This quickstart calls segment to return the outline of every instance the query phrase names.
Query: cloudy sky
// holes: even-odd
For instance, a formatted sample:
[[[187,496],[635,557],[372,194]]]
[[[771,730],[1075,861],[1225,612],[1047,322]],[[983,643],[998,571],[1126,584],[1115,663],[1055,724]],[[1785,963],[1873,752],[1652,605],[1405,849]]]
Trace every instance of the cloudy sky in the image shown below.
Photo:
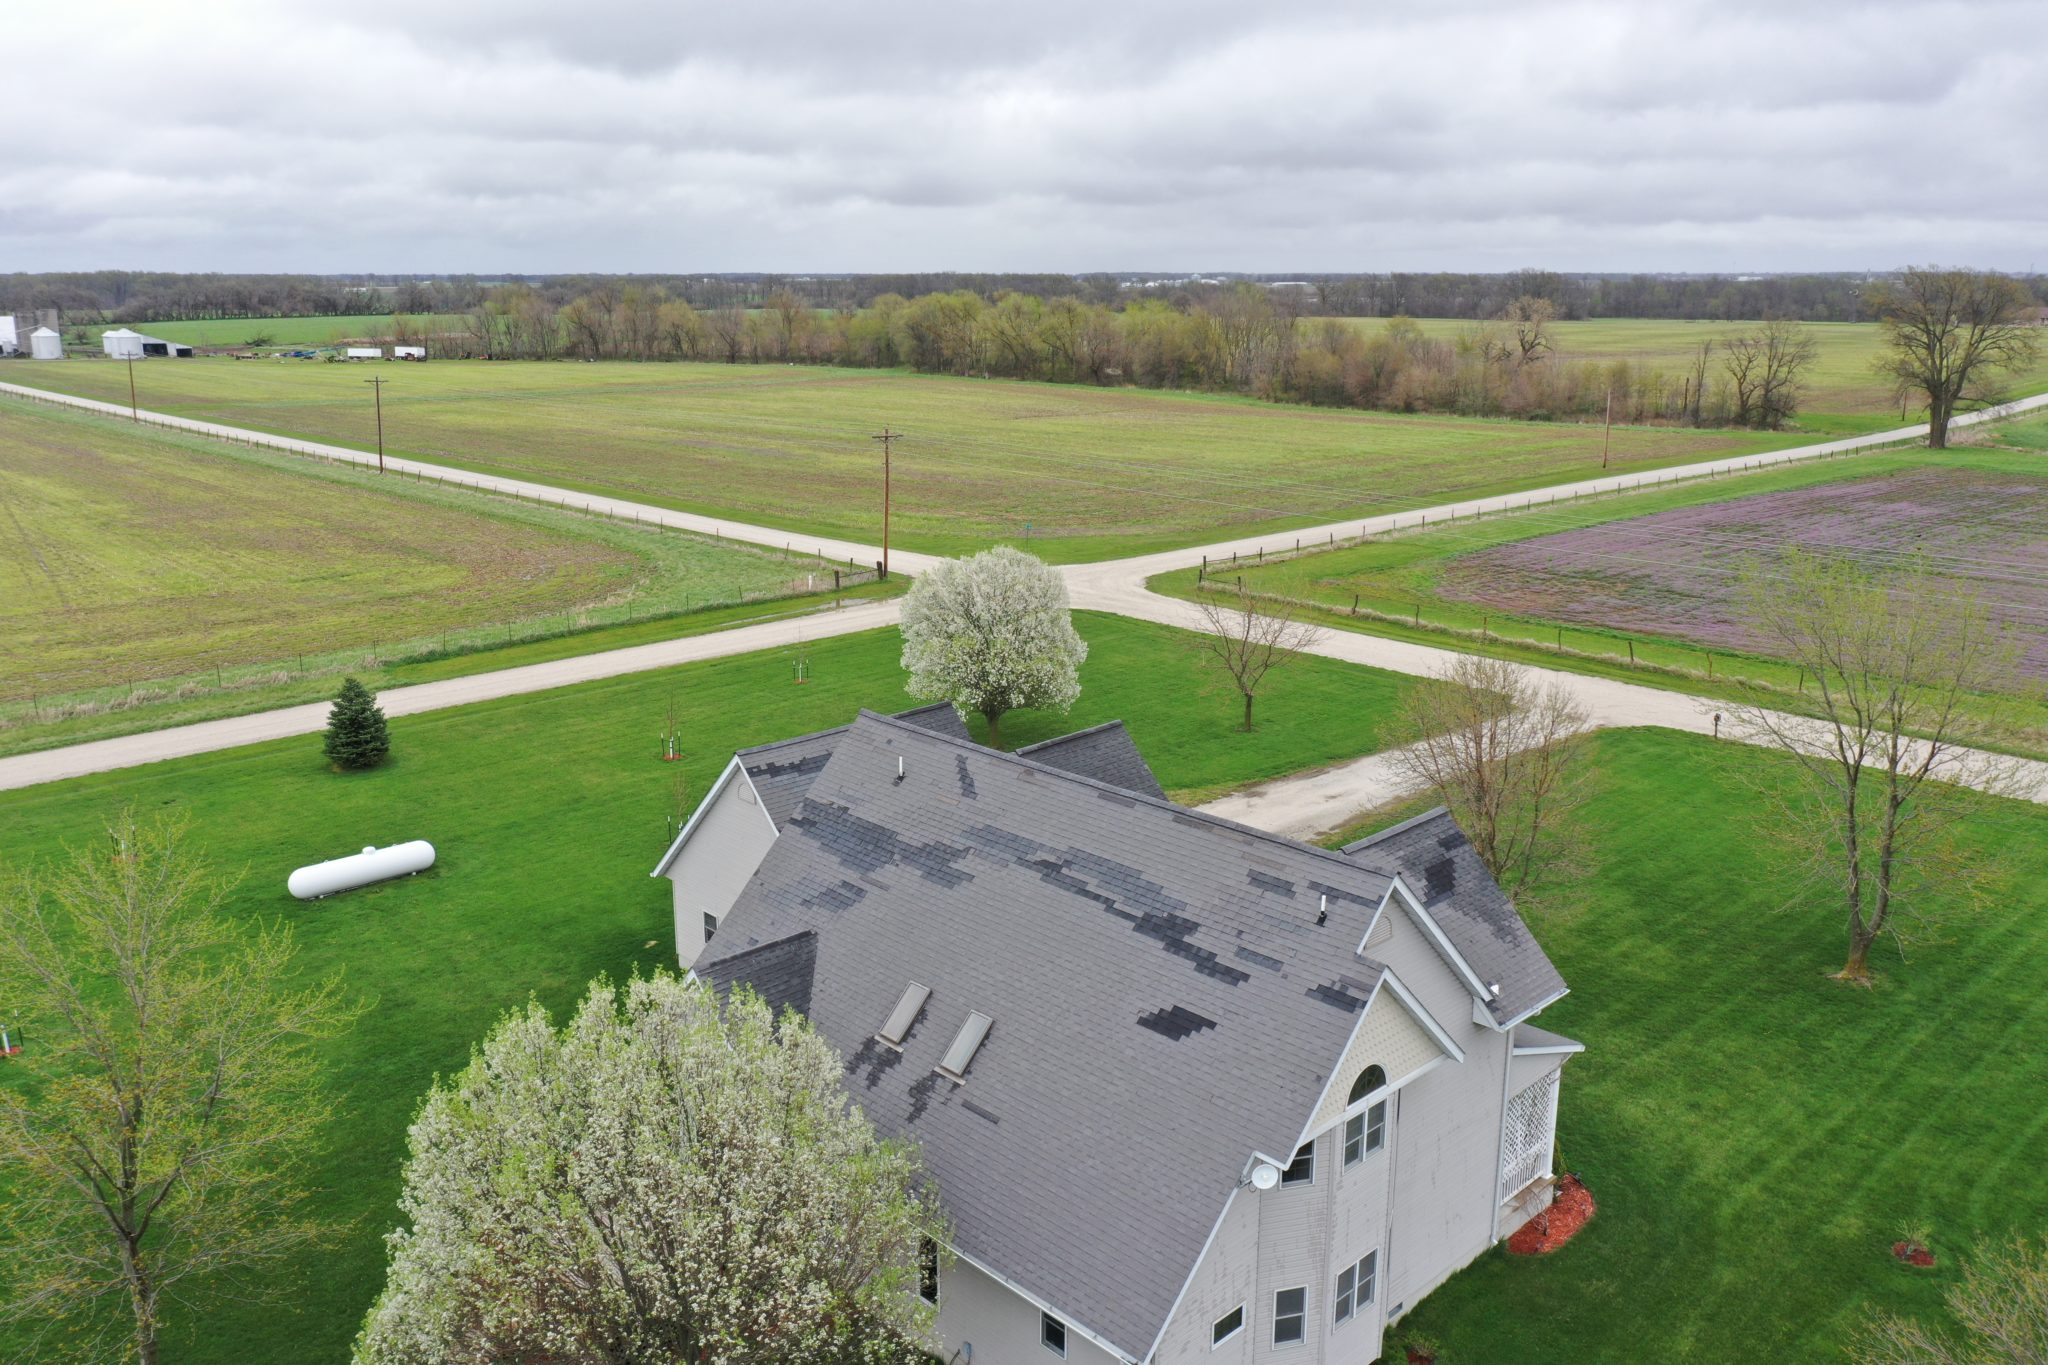
[[[13,100],[0,130],[0,271],[87,268],[348,271],[985,270],[1852,269],[1922,262],[2048,268],[2048,4],[1646,0],[1583,4],[1472,0],[1248,0],[617,4],[604,0],[424,0],[409,6],[159,5],[17,3],[0,14]]]

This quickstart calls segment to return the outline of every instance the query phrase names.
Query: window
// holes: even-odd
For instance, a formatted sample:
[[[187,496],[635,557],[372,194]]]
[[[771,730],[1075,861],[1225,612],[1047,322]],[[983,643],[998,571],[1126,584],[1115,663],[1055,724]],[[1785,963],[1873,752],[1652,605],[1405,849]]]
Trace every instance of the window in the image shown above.
[[[717,917],[709,912],[705,912],[702,917],[703,937],[707,944],[716,932],[718,925]]]
[[[1240,1305],[1229,1313],[1218,1319],[1212,1327],[1212,1349],[1233,1337],[1244,1327],[1244,1306]]]
[[[992,1019],[978,1011],[970,1011],[959,1032],[937,1069],[956,1082],[963,1082],[968,1067],[992,1025]]]
[[[1314,1147],[1312,1141],[1302,1145],[1297,1151],[1288,1167],[1283,1171],[1280,1181],[1281,1186],[1313,1183],[1314,1171]]]
[[[1274,1346],[1302,1343],[1305,1339],[1306,1287],[1297,1287],[1277,1291],[1274,1298],[1273,1341]]]
[[[1356,1312],[1362,1312],[1373,1302],[1376,1291],[1377,1252],[1373,1251],[1353,1266],[1347,1266],[1337,1277],[1334,1322],[1341,1325]]]
[[[1345,1129],[1344,1160],[1346,1167],[1355,1164],[1365,1155],[1381,1150],[1385,1144],[1386,1115],[1387,1105],[1384,1100],[1370,1106],[1366,1111],[1347,1120]]]
[[[1067,1332],[1065,1324],[1060,1320],[1047,1313],[1042,1315],[1041,1330],[1042,1344],[1049,1350],[1063,1358],[1067,1355]]]
[[[930,994],[929,988],[912,980],[908,985],[877,1036],[880,1041],[894,1047],[900,1046]]]
[[[1384,1088],[1387,1082],[1384,1069],[1376,1064],[1364,1069],[1355,1080],[1349,1093],[1347,1105],[1357,1102],[1373,1091]]]
[[[919,1256],[919,1297],[935,1307],[939,1304],[939,1248],[935,1239],[928,1237],[920,1239]]]

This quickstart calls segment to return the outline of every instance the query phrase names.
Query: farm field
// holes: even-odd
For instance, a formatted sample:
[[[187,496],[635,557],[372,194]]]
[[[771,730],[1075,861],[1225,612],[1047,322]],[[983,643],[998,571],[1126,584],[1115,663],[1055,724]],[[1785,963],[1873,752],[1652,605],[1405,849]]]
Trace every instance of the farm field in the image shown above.
[[[1983,524],[1942,521],[1940,509],[1978,489],[2009,487],[2039,497],[2048,473],[2039,456],[2008,447],[2014,433],[2048,426],[2035,419],[1986,435],[1995,445],[1873,453],[1431,527],[1268,563],[1212,568],[1211,581],[1241,578],[1252,592],[1320,607],[1331,625],[1478,648],[1546,664],[1719,694],[1732,675],[1794,693],[1794,671],[1752,654],[1728,622],[1737,565],[1746,554],[1770,555],[1793,533],[1827,544],[1854,532],[1854,516],[1832,517],[1828,510],[1858,496],[1906,515],[1912,490],[1936,489],[1936,513],[1919,544],[1994,601],[2005,602],[2017,625],[2039,631],[2043,580],[2025,571],[2029,550],[1985,549],[1999,535],[2040,547],[2044,537],[2038,501],[2031,520],[2019,505],[1995,505]],[[1760,529],[1759,499],[1791,499],[1813,513],[1805,531]],[[1585,545],[1579,564],[1550,573],[1540,561],[1550,545]],[[1865,535],[1870,552],[1894,564],[1912,542]],[[1196,574],[1180,572],[1155,580],[1155,587],[1184,595],[1196,592]],[[1693,593],[1676,592],[1657,575],[1681,569],[1700,578]],[[1724,531],[1670,531],[1671,519],[1698,518]],[[1525,559],[1533,562],[1510,579],[1501,569]],[[1614,549],[1624,538],[1640,550]]]
[[[1588,476],[1600,470],[1599,427],[1309,409],[1240,398],[794,366],[442,361],[381,369],[387,448],[418,458],[872,544],[881,538],[881,450],[868,436],[887,427],[907,434],[894,451],[893,532],[897,546],[945,554],[1016,542],[1057,563],[1097,559]],[[198,359],[137,366],[141,404],[156,410],[363,448],[374,444],[374,414],[359,366]],[[1798,435],[1618,427],[1613,434],[1613,468],[1638,470],[1800,443]],[[91,360],[6,371],[10,381],[126,402],[126,367]]]
[[[102,333],[114,326],[124,326],[163,339],[205,348],[245,347],[256,337],[268,337],[267,349],[296,349],[335,345],[349,339],[390,335],[393,314],[361,314],[302,317],[278,317],[177,321],[92,325],[86,329],[95,348]],[[429,330],[459,330],[467,324],[464,315],[409,315]]]
[[[266,1283],[283,1301],[261,1305],[231,1298],[207,1308],[203,1326],[179,1310],[165,1344],[164,1359],[234,1365],[256,1360],[340,1360],[383,1276],[382,1233],[393,1225],[405,1129],[433,1075],[458,1069],[497,1015],[534,997],[555,1010],[569,1006],[592,976],[674,964],[669,888],[647,874],[665,846],[679,775],[692,803],[707,790],[734,749],[845,722],[859,705],[891,711],[914,703],[903,691],[899,638],[893,630],[821,641],[812,650],[812,682],[794,687],[786,657],[774,651],[391,721],[393,761],[369,774],[329,773],[315,735],[0,795],[0,863],[11,870],[95,838],[101,821],[122,807],[189,814],[198,840],[223,867],[248,869],[232,908],[257,920],[290,919],[309,973],[345,968],[351,988],[377,1002],[355,1032],[329,1047],[330,1074],[345,1114],[320,1159],[319,1215],[351,1221],[340,1249],[303,1255]],[[1075,624],[1091,645],[1080,701],[1069,716],[1016,715],[1005,728],[1013,745],[1123,717],[1169,789],[1202,792],[1295,770],[1372,749],[1404,680],[1351,665],[1313,659],[1275,676],[1260,732],[1237,734],[1231,698],[1158,686],[1160,677],[1186,678],[1188,638],[1176,630],[1083,613]],[[306,907],[285,895],[285,875],[311,858],[415,836],[434,841],[440,858],[432,873]],[[685,738],[686,762],[661,763],[656,738],[671,700]],[[30,1072],[19,1059],[0,1072],[0,1085],[21,1084]],[[0,1332],[0,1359],[15,1359],[14,1343]]]
[[[1877,323],[1809,323],[1802,326],[1818,347],[1817,359],[1807,376],[1797,427],[1830,438],[1887,429],[1914,419],[1915,408],[1903,418],[1889,382],[1873,372],[1881,344]],[[1700,344],[1753,327],[1755,323],[1642,319],[1595,319],[1552,323],[1555,356],[1568,361],[1622,362],[1675,375],[1688,367]],[[2048,353],[2038,363],[2011,384],[2015,395],[2048,390]],[[1451,319],[1416,319],[1425,336],[1450,340],[1473,323]],[[1385,319],[1351,319],[1352,324],[1371,333],[1384,327]]]
[[[1670,636],[1741,652],[1767,652],[1767,642],[1742,617],[1738,595],[1744,563],[1761,563],[1787,545],[1848,557],[1875,569],[1895,570],[1920,562],[1956,593],[1975,592],[1993,616],[2029,643],[2020,667],[2029,677],[2048,680],[2048,477],[1948,467],[1911,469],[1839,483],[1749,496],[1536,537],[1459,557],[1445,567],[1438,585],[1443,594],[1519,617],[1557,620]]]
[[[148,428],[0,396],[0,723],[77,694],[141,683],[221,687],[234,674],[286,663],[296,672],[319,671],[323,662],[494,638],[519,623],[578,621],[593,614],[662,611],[784,590],[812,564],[675,533],[636,529],[583,516]]]

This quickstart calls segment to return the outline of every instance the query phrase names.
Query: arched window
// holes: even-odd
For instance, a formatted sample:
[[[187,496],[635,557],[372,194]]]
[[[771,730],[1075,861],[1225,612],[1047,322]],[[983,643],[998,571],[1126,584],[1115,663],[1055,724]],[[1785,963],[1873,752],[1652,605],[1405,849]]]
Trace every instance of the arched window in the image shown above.
[[[1382,1067],[1375,1064],[1367,1067],[1359,1074],[1351,1088],[1347,1103],[1355,1103],[1373,1091],[1383,1088],[1386,1084],[1386,1074]]]

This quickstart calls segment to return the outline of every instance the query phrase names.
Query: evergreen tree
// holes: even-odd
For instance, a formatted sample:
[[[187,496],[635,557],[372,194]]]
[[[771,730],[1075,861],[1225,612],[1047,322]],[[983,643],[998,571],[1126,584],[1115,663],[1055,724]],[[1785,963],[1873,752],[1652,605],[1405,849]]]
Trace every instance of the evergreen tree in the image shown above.
[[[388,756],[390,746],[386,719],[372,692],[355,678],[345,679],[330,713],[324,741],[324,754],[340,770],[360,770],[376,766]]]

